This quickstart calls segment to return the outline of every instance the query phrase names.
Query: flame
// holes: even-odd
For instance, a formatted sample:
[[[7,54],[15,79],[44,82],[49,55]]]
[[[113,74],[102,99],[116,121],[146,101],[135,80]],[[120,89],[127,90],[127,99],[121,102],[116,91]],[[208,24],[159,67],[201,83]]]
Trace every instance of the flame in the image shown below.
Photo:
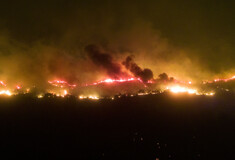
[[[100,99],[96,96],[90,96],[87,98],[95,100],[99,100]]]
[[[198,91],[201,89],[196,89],[192,87],[192,82],[190,81],[180,81],[174,80],[174,84],[172,83],[166,83],[163,85],[171,85],[163,88],[162,92],[160,91],[157,93],[161,93],[167,90],[171,92],[176,94],[179,93],[185,93],[199,95],[213,96],[216,93],[212,92],[208,92],[208,93]],[[63,80],[55,80],[51,81],[48,81],[49,84],[59,88],[54,88],[47,92],[51,93],[55,96],[64,97],[69,94],[71,90],[75,88],[78,85],[74,84],[70,84],[67,82]],[[90,84],[86,84],[86,86],[91,85],[96,85],[104,83],[106,84],[130,82],[138,82],[142,83],[147,87],[146,83],[152,84],[153,83],[157,83],[157,80],[150,80],[144,83],[140,78],[135,78],[131,77],[129,78],[125,78],[115,79],[109,78],[96,82]],[[7,95],[9,96],[19,94],[25,93],[29,93],[31,89],[29,88],[22,88],[22,85],[15,85],[15,88],[11,88],[11,89],[6,87],[7,85],[2,81],[0,81],[0,87],[5,88],[2,90],[0,90],[0,95]],[[89,95],[89,93],[85,96],[81,95],[77,98],[82,99],[100,100],[99,96],[95,95]],[[227,82],[227,81],[235,79],[235,75],[230,78],[224,79],[216,79],[212,82],[217,82],[222,81]],[[137,93],[138,96],[148,95],[149,94],[154,94],[152,93],[154,92],[145,90],[141,93]],[[40,93],[37,97],[42,99],[45,93]],[[16,91],[21,89],[22,89],[22,92]],[[130,95],[131,98],[135,95]],[[112,97],[110,97],[110,99],[115,99]],[[83,86],[85,85],[81,85],[79,86]]]
[[[212,96],[216,93],[210,92],[212,93],[205,93],[205,95],[210,96]]]
[[[0,81],[0,85],[5,86],[7,85],[2,81]]]
[[[55,96],[59,97],[63,97],[64,98],[67,94],[68,96],[68,91],[66,90],[58,90],[60,91],[56,90],[58,91],[48,90],[47,93],[49,93]]]
[[[16,88],[18,90],[22,88],[21,86],[17,85]]]
[[[144,82],[139,78],[133,78],[123,79],[125,78],[117,79],[112,79],[108,78],[108,79],[103,80],[96,82],[95,82],[91,84],[86,84],[86,86],[92,85],[96,85],[104,83],[117,83],[115,82],[121,83],[125,82],[138,81],[142,83]],[[148,81],[147,83],[154,83],[152,81]]]
[[[139,97],[140,96],[148,95],[150,93],[138,93]]]
[[[215,79],[212,81],[203,81],[204,84],[208,83],[221,82],[226,82],[232,80],[234,80],[235,79],[235,75],[230,78],[225,79],[227,78],[224,79],[221,79],[217,78],[219,79]]]
[[[166,88],[168,90],[169,90],[174,93],[181,93],[196,94],[197,92],[197,90],[188,88],[187,87],[175,86],[171,86]]]
[[[198,90],[190,88],[178,86],[170,86],[165,88],[167,89],[165,90],[169,90],[171,92],[176,94],[181,93],[185,93],[198,95],[213,96],[216,94],[213,92],[199,92]]]
[[[99,97],[94,95],[86,96],[81,95],[80,94],[79,99],[88,99],[95,100],[99,100]]]
[[[54,86],[62,88],[67,86],[68,87],[76,87],[76,85],[74,84],[69,84],[68,82],[61,80],[52,80],[54,81],[49,81],[47,82]]]
[[[43,98],[43,96],[44,95],[40,94],[36,97],[39,98]]]
[[[0,95],[4,95],[11,96],[13,94],[8,90],[1,90],[0,93]]]

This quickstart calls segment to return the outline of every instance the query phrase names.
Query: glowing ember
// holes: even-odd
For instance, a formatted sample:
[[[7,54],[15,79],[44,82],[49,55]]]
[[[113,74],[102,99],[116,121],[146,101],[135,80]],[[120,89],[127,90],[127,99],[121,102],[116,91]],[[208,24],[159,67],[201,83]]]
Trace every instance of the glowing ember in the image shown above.
[[[36,97],[41,98],[43,98],[43,96],[44,95],[40,94]]]
[[[154,83],[153,81],[149,80],[146,82],[151,84]]]
[[[66,87],[76,87],[76,85],[74,84],[70,84],[65,81],[61,80],[55,80],[53,81],[49,81],[47,82],[54,86],[58,87],[62,87],[61,88],[68,86]]]
[[[63,90],[57,91],[48,90],[47,92],[57,97],[61,97],[64,98],[67,94],[68,96],[68,91],[67,90]]]
[[[13,94],[8,90],[1,90],[0,93],[0,95],[4,95],[11,96]]]
[[[96,96],[90,96],[87,98],[95,100],[99,100],[100,99]]]
[[[140,96],[148,95],[150,93],[138,93],[139,97]]]
[[[16,88],[18,90],[22,88],[21,86],[17,85]]]
[[[79,99],[84,99],[88,97],[83,96],[79,96]]]
[[[92,95],[88,96],[85,96],[81,95],[80,97],[79,95],[79,99],[88,99],[95,100],[99,100],[99,97],[97,96]]]
[[[0,85],[5,86],[7,85],[2,81],[0,81]]]
[[[211,93],[213,92],[209,93],[205,93],[205,95],[210,96],[212,96],[216,93]]]

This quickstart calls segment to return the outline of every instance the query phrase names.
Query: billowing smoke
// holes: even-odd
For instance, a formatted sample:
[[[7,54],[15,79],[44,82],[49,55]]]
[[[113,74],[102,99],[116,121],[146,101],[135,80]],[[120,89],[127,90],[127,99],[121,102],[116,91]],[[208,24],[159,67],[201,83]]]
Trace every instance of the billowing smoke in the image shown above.
[[[155,75],[165,72],[173,76],[177,79],[195,81],[207,80],[220,77],[230,77],[235,71],[235,64],[232,60],[235,58],[233,40],[232,32],[234,27],[230,25],[216,25],[219,32],[215,30],[208,32],[206,26],[199,23],[196,27],[194,23],[199,19],[195,15],[200,17],[201,11],[199,14],[192,12],[188,7],[184,7],[185,11],[194,14],[192,15],[177,17],[172,17],[172,13],[178,12],[178,6],[169,9],[168,3],[149,3],[149,6],[124,1],[122,2],[86,3],[82,1],[66,1],[64,0],[56,5],[51,1],[46,4],[42,1],[30,1],[25,2],[15,1],[15,3],[5,3],[4,9],[0,9],[0,79],[9,85],[23,84],[25,86],[38,86],[47,85],[47,81],[57,79],[63,80],[80,85],[93,82],[107,78],[123,78],[131,72],[145,81],[149,80],[153,77],[152,70]],[[115,58],[126,58],[126,56],[134,54],[138,65],[132,61],[132,56],[126,59],[124,65],[115,60]],[[228,27],[232,30],[224,30],[229,34],[224,34],[222,27]],[[99,46],[105,46],[105,49],[93,45],[87,46],[89,44],[96,44]],[[207,28],[213,25],[212,21],[208,21]],[[230,20],[230,18],[219,17],[224,21]],[[217,24],[225,24],[215,18]],[[181,32],[175,32],[174,28],[180,28]],[[145,12],[142,12],[143,8],[151,8]],[[219,42],[214,36],[221,37]],[[151,70],[138,67],[145,66]],[[86,48],[86,56],[84,56],[84,48]],[[189,25],[183,25],[190,20]],[[130,72],[125,72],[125,66]],[[159,6],[157,10],[153,6]],[[165,13],[166,8],[170,11]],[[224,75],[216,75],[220,73]],[[161,79],[168,79],[163,77]]]
[[[110,76],[110,78],[119,78],[127,75],[126,73],[122,72],[122,69],[120,64],[113,61],[111,54],[103,52],[98,46],[94,45],[89,45],[85,47],[85,51],[87,52],[89,57],[92,61],[95,64],[99,66],[100,66],[107,71],[108,76]]]
[[[162,73],[158,75],[158,79],[157,80],[161,82],[173,82],[174,80],[174,78],[173,77],[169,77],[166,73]]]
[[[153,72],[149,69],[147,68],[143,69],[138,66],[133,60],[133,56],[128,56],[124,62],[122,63],[126,68],[126,69],[130,70],[130,72],[134,74],[134,76],[138,77],[139,79],[140,77],[143,82],[147,82],[149,80],[153,79]]]

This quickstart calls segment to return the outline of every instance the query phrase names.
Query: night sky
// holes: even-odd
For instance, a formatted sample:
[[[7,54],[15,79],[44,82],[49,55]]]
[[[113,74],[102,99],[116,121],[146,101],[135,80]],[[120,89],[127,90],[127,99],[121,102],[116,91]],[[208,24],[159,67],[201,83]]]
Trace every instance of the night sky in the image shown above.
[[[235,35],[235,17],[234,2],[214,0],[197,0],[177,1],[173,0],[135,1],[130,2],[126,1],[90,1],[92,0],[77,1],[73,0],[21,1],[0,1],[0,78],[9,81],[18,81],[26,83],[40,83],[40,81],[46,81],[51,78],[60,77],[72,81],[84,81],[102,78],[106,73],[102,67],[96,66],[89,58],[84,48],[91,44],[99,46],[102,50],[110,54],[117,63],[122,62],[129,55],[134,55],[136,63],[145,68],[151,68],[155,77],[160,73],[165,72],[172,76],[189,80],[196,80],[211,79],[217,76],[227,76],[235,73],[235,49],[234,45]]]

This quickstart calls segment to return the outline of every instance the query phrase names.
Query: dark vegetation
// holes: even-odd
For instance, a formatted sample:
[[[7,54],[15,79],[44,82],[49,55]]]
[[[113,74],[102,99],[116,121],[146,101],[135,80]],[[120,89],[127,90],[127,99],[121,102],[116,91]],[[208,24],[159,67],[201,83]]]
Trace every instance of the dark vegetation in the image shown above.
[[[205,159],[234,159],[235,143],[235,108],[234,95],[222,95],[210,97],[203,96],[181,95],[174,95],[167,93],[162,94],[133,97],[124,97],[113,100],[101,100],[97,101],[79,100],[75,97],[57,98],[47,98],[39,99],[24,95],[0,99],[0,153],[1,157],[12,158],[18,158],[22,157],[36,159],[54,158],[75,159],[93,159],[97,160],[102,159],[125,159],[132,160],[141,159],[145,160],[166,159],[188,160]]]

